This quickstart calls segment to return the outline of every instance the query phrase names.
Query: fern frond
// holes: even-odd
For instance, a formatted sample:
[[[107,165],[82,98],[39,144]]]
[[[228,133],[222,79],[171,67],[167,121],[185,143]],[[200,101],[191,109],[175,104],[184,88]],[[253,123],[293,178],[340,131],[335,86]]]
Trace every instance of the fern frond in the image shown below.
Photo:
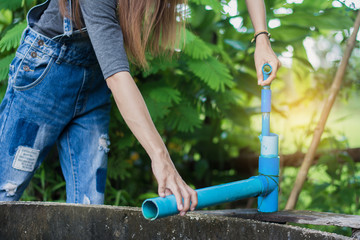
[[[177,62],[176,60],[160,58],[156,58],[154,59],[149,61],[149,69],[145,71],[144,70],[142,74],[144,78],[148,77],[150,75],[158,73],[159,71],[163,71],[169,68],[176,68],[178,63]]]
[[[8,51],[19,46],[22,33],[25,28],[26,28],[27,24],[25,21],[24,21],[17,24],[12,28],[6,32],[6,33],[0,41],[0,52]]]
[[[194,60],[189,60],[187,63],[190,70],[192,72],[203,81],[212,89],[216,91],[224,91],[226,86],[231,88],[234,84],[233,79],[229,72],[229,71],[225,64],[222,63],[213,57],[209,57],[206,61]]]
[[[9,66],[13,59],[15,55],[16,54],[10,54],[0,60],[0,82],[6,79],[7,79],[9,70]]]
[[[3,9],[16,10],[23,6],[22,5],[23,0],[4,0],[0,1],[0,9]]]
[[[218,11],[222,11],[223,9],[223,5],[222,7],[221,1],[217,0],[190,0],[189,2],[195,3],[195,4],[199,5],[210,6],[213,10]]]
[[[215,45],[209,45],[209,46],[215,54],[220,54],[223,61],[221,61],[232,68],[234,67],[234,62],[232,58],[230,56],[227,51],[225,51],[222,47]]]
[[[168,114],[170,110],[169,109],[172,105],[171,103],[167,102],[160,102],[156,101],[150,97],[145,95],[144,96],[144,97],[146,104],[151,116],[152,120],[155,122]]]
[[[207,43],[197,36],[192,33],[191,31],[187,30],[186,31],[186,43],[184,51],[185,55],[186,54],[194,59],[198,59],[202,60],[206,59],[211,56],[213,52],[211,48],[209,47]]]
[[[163,86],[164,87],[160,87],[152,89],[151,90],[149,94],[149,96],[153,99],[158,102],[169,103],[173,102],[177,104],[181,101],[180,92],[177,90],[169,87]]]
[[[193,132],[195,129],[200,127],[202,122],[197,111],[190,103],[182,102],[182,103],[174,107],[169,115],[167,119],[167,123],[173,128],[179,131],[184,132]]]
[[[139,87],[145,100],[147,107],[154,122],[166,116],[169,112],[171,107],[175,104],[180,103],[181,99],[181,95],[180,91],[171,87],[167,85],[165,81],[158,81],[154,82],[150,82],[140,85]]]
[[[142,85],[142,90],[147,106],[152,117],[153,121],[158,121],[157,120],[162,118],[170,112],[169,108],[176,104],[177,104],[181,101],[180,92],[177,90],[167,86],[164,86],[164,83],[155,82],[157,83],[152,83]]]

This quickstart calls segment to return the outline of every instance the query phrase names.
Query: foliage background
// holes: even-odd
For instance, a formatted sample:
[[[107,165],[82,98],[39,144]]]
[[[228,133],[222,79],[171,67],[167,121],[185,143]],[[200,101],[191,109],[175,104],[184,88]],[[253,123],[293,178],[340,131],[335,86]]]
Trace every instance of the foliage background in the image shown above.
[[[245,172],[238,168],[231,167],[231,161],[241,161],[241,155],[260,151],[258,137],[260,130],[260,89],[257,85],[253,56],[255,45],[249,44],[254,32],[244,1],[190,0],[186,13],[188,25],[185,35],[186,44],[178,48],[172,60],[148,57],[151,68],[145,72],[132,66],[132,74],[145,99],[152,117],[181,175],[192,186],[198,188],[241,179],[256,174],[256,170]],[[355,18],[354,5],[344,6],[343,1],[277,0],[265,0],[269,25],[272,36],[272,47],[283,63],[276,81],[272,84],[273,94],[272,131],[281,135],[281,153],[290,153],[307,150],[323,101],[326,97]],[[312,167],[296,208],[354,214],[359,214],[360,178],[360,165],[344,153],[329,154],[330,150],[359,147],[360,133],[356,124],[360,116],[359,105],[359,43],[357,43],[338,99],[322,139],[319,149],[323,154],[317,165]],[[157,186],[151,172],[150,160],[125,124],[114,104],[111,115],[110,135],[111,143],[105,204],[139,206],[143,200],[156,195]],[[26,26],[25,17],[28,9],[42,1],[30,0],[7,0],[0,3],[0,100],[5,93],[8,67],[18,46],[22,31]],[[66,201],[65,187],[55,147],[33,179],[21,200]],[[297,167],[282,168],[281,179],[280,208],[284,207],[297,173]],[[252,202],[240,201],[218,207],[256,207]],[[321,228],[349,235],[349,229]],[[346,131],[338,124],[347,126],[351,131]]]

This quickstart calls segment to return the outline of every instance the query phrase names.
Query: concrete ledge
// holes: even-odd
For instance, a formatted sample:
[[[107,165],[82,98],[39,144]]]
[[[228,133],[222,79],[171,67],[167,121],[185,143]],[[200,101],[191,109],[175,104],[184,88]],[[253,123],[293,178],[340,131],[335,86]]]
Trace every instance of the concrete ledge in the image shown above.
[[[210,239],[241,239],[258,240],[271,239],[277,240],[286,239],[319,239],[323,240],[342,239],[352,239],[340,235],[285,225],[261,222],[251,220],[205,215],[198,213],[191,213],[184,217],[176,216],[158,220],[152,222],[144,219],[139,208],[72,204],[37,202],[0,202],[0,239],[84,239],[88,240],[93,239]]]

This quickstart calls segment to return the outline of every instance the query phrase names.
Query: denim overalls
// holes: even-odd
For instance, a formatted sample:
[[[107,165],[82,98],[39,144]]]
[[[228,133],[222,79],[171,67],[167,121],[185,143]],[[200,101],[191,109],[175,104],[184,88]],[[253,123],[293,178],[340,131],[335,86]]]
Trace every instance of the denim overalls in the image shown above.
[[[10,66],[8,85],[6,93],[0,107],[0,201],[11,201],[18,200],[29,183],[32,177],[51,148],[56,142],[58,149],[61,166],[66,183],[67,203],[103,204],[107,169],[108,135],[110,104],[110,91],[107,86],[101,71],[85,28],[82,33],[73,30],[71,21],[64,17],[64,33],[51,39],[36,32],[32,27],[39,18],[48,5],[48,1],[31,9],[27,15],[28,26],[24,33],[15,57]]]

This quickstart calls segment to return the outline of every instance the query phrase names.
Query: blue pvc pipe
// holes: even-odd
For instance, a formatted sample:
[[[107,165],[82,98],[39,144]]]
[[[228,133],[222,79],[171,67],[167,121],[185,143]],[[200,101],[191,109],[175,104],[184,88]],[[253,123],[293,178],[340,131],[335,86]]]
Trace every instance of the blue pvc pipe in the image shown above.
[[[270,86],[264,86],[261,92],[261,101],[262,123],[262,132],[260,137],[261,145],[261,155],[259,158],[259,175],[266,175],[267,184],[272,186],[268,188],[274,189],[270,192],[266,192],[258,197],[258,212],[273,212],[278,211],[278,187],[279,177],[278,179],[279,171],[278,142],[278,135],[270,133],[270,123],[271,101],[271,93]],[[272,67],[268,64],[264,64],[262,68],[264,82],[268,78],[272,71]],[[270,67],[269,71],[265,70],[266,65]]]
[[[270,122],[271,102],[271,93],[270,86],[263,86],[262,90],[261,91],[261,102],[262,122],[262,136],[266,136],[270,135]],[[269,77],[272,71],[272,66],[267,63],[262,66],[263,78],[264,82]],[[265,68],[267,66],[269,67],[269,71],[266,71]]]
[[[261,135],[264,136],[266,136],[270,135],[270,113],[263,113],[262,116],[262,131]]]
[[[198,189],[196,190],[198,197],[198,204],[196,209],[199,209],[223,203],[235,201],[241,199],[257,196],[264,192],[271,192],[276,186],[267,183],[272,181],[269,179],[265,179],[268,177],[262,176],[256,176],[248,179],[224,184],[205,188]],[[155,219],[170,216],[179,213],[177,207],[176,200],[174,195],[171,195],[164,198],[160,197],[152,198],[145,200],[142,205],[142,213],[146,219],[155,220]]]
[[[196,190],[198,197],[198,204],[196,210],[214,205],[233,201],[245,198],[258,196],[258,211],[263,212],[273,212],[278,210],[278,182],[279,168],[278,145],[278,135],[270,133],[271,90],[269,86],[264,86],[262,90],[261,102],[262,106],[262,134],[260,135],[261,147],[261,155],[259,158],[259,176],[252,177],[248,179],[230,183],[200,189]],[[158,218],[169,216],[179,213],[176,201],[174,194],[164,198],[158,197],[145,200],[142,205],[142,213],[146,219],[154,220]],[[264,64],[262,69],[264,81],[268,78],[271,73],[272,69],[269,64]],[[270,70],[266,71],[264,66],[269,66]]]
[[[267,113],[271,112],[271,91],[269,86],[264,86],[262,90],[261,91],[261,112],[263,113],[267,112]]]
[[[265,180],[266,180],[268,185],[263,184],[271,191],[268,191],[258,197],[258,212],[274,212],[278,211],[278,190],[279,176],[278,178],[279,172],[279,156],[269,158],[261,156],[259,158],[259,174],[267,176]]]

